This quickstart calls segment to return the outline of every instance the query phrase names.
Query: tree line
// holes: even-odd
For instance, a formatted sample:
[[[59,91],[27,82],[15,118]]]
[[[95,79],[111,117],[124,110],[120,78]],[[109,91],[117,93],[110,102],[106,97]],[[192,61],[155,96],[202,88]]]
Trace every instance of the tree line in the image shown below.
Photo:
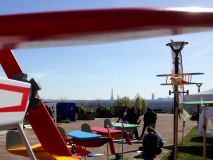
[[[140,113],[144,113],[145,110],[147,106],[147,103],[145,99],[143,98],[138,94],[137,94],[134,99],[135,100],[130,100],[130,98],[126,96],[122,97],[121,98],[118,94],[116,100],[114,100],[114,106],[110,106],[102,105],[98,99],[95,104],[94,102],[92,106],[91,105],[87,106],[87,105],[83,100],[80,104],[76,105],[79,107],[80,113],[79,111],[80,116],[78,117],[85,117],[85,115],[92,114],[97,118],[112,118],[110,117],[115,116],[118,114],[119,108],[124,107],[124,106],[131,107],[133,106],[137,108],[142,112]]]

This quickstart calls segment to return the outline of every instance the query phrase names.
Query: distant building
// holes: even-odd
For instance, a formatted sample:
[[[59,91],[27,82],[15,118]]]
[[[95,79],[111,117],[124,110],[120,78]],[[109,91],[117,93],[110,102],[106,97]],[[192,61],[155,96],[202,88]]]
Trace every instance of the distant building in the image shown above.
[[[154,97],[154,93],[152,93],[152,98],[150,99],[154,100],[155,98]]]
[[[113,93],[113,88],[111,91],[111,100],[113,101],[114,100]]]

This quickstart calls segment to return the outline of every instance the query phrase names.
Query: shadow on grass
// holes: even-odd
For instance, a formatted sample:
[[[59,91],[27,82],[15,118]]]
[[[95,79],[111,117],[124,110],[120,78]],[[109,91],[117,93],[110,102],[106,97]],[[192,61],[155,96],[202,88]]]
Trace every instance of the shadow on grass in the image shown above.
[[[203,137],[195,137],[191,138],[190,142],[204,143],[203,142]],[[206,138],[206,142],[209,144],[213,144],[213,138]]]
[[[178,152],[187,153],[193,155],[201,156],[202,158],[203,154],[203,146],[179,146],[178,148]],[[208,145],[206,148],[206,158],[211,159],[213,159],[213,151],[212,153],[213,149],[213,145]]]
[[[203,137],[199,136],[197,136],[197,127],[195,127],[184,137],[183,141],[183,145],[181,142],[178,146],[178,155],[181,160],[189,159],[193,158],[194,159],[202,159],[203,155]],[[213,138],[206,138],[206,158],[209,159],[213,159]],[[163,160],[167,160],[169,155],[170,154],[168,154],[163,157]],[[170,149],[174,146],[172,145],[173,146],[168,146],[162,148],[169,149]]]

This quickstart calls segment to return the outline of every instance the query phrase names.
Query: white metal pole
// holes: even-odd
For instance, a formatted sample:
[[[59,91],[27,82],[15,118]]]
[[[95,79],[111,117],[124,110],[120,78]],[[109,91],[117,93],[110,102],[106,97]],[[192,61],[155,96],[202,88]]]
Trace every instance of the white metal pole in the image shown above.
[[[25,145],[30,158],[32,159],[30,160],[36,160],[36,158],[31,148],[26,136],[23,130],[23,127],[22,129],[20,122],[17,127],[17,128],[19,132],[19,134],[22,140]]]

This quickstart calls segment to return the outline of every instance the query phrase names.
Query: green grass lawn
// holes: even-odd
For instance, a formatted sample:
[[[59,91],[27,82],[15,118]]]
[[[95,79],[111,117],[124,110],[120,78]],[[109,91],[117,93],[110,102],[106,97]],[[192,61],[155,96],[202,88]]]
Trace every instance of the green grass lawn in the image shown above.
[[[197,127],[195,127],[184,137],[183,142],[183,144],[181,140],[181,142],[178,146],[178,160],[203,160],[203,137],[199,137],[197,134]],[[207,138],[206,141],[206,159],[209,160],[213,160],[213,138]],[[168,160],[168,158],[171,152],[170,152],[161,159],[162,160]],[[122,160],[138,160],[140,159],[129,158],[125,158]],[[115,160],[115,158],[113,158],[109,160]]]
[[[195,127],[184,137],[183,142],[183,144],[179,144],[178,149],[178,160],[202,160],[203,158],[203,137],[199,137],[197,134],[197,127]],[[213,138],[207,138],[206,141],[207,142],[206,147],[206,159],[211,160],[213,159]],[[170,154],[167,154],[164,158],[160,159],[163,160],[167,160]]]

